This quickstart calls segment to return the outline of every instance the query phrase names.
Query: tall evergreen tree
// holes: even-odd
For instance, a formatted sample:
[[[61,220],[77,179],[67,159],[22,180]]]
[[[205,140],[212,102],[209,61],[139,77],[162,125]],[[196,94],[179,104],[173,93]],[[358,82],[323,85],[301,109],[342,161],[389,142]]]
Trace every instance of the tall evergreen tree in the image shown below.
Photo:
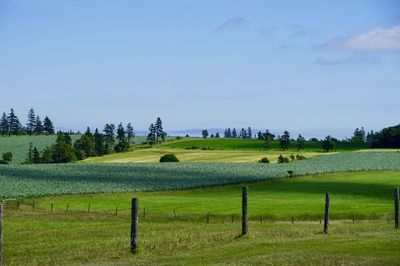
[[[80,138],[76,140],[74,144],[74,148],[78,151],[77,155],[78,159],[82,159],[95,155],[95,146],[93,134],[91,132],[89,127],[88,126],[86,131]]]
[[[104,155],[104,138],[102,134],[98,132],[100,131],[96,128],[95,131],[94,136],[93,134],[94,140],[94,149],[95,153],[97,156],[101,156]]]
[[[156,142],[156,129],[153,123],[149,126],[149,132],[146,139],[147,139],[147,141],[150,145],[154,145]]]
[[[34,133],[36,124],[36,118],[35,113],[33,108],[31,108],[28,113],[27,117],[28,119],[26,125],[26,132],[30,135],[32,135]]]
[[[34,147],[32,152],[32,156],[31,161],[32,163],[37,164],[41,163],[40,153],[39,152],[36,147]]]
[[[205,130],[202,130],[202,136],[204,139],[208,139],[207,138],[209,134],[208,130],[207,129],[203,129]]]
[[[53,135],[55,133],[54,126],[51,120],[46,116],[44,119],[43,123],[44,133],[47,135]]]
[[[250,139],[252,139],[252,131],[251,127],[248,127],[247,133],[247,137]]]
[[[298,151],[301,150],[303,150],[304,149],[305,139],[300,133],[297,139],[297,143]]]
[[[118,152],[122,152],[127,151],[129,147],[129,143],[126,136],[125,130],[122,124],[123,123],[120,123],[117,129],[117,138],[118,142],[116,146],[115,147],[115,151]]]
[[[161,117],[157,117],[157,119],[154,126],[155,126],[156,136],[156,142],[158,143],[165,140],[165,132],[163,130],[162,122],[160,118]]]
[[[240,138],[242,139],[246,139],[247,137],[247,132],[243,127],[240,132]]]
[[[220,134],[221,133],[217,132],[216,131],[215,138],[220,138]]]
[[[31,141],[29,146],[27,160],[30,164],[32,162],[33,152],[33,144]]]
[[[44,128],[41,120],[39,116],[36,116],[35,126],[34,130],[35,134],[39,135],[43,134]]]
[[[103,131],[104,133],[104,148],[105,154],[107,154],[111,152],[114,148],[115,142],[114,137],[115,125],[113,124],[106,124]]]
[[[322,148],[327,152],[329,152],[329,151],[334,149],[335,148],[335,144],[332,139],[330,135],[329,135],[323,140],[322,144]]]
[[[22,128],[22,126],[18,118],[15,114],[14,110],[11,108],[10,112],[7,118],[9,127],[9,135],[14,134],[16,135],[19,134]]]
[[[233,128],[231,133],[231,137],[233,138],[237,138],[237,132],[235,128]]]
[[[134,140],[135,135],[133,127],[131,123],[128,123],[127,127],[126,128],[127,138],[129,146],[133,143],[133,138]]]
[[[0,132],[2,136],[3,136],[9,133],[9,126],[7,117],[5,112],[4,111],[0,120]]]
[[[283,135],[280,138],[280,145],[282,150],[287,150],[289,148],[290,140],[290,133],[288,131],[284,131]]]
[[[52,152],[51,156],[52,160],[52,163],[66,163],[76,161],[76,157],[75,152],[71,144],[71,138],[68,133],[64,133],[60,131],[57,134],[57,136],[56,143],[52,145]]]

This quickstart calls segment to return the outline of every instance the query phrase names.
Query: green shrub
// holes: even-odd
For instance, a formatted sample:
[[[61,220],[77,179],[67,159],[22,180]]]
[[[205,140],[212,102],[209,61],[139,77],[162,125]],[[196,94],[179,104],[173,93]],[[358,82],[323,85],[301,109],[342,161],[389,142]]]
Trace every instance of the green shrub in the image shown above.
[[[307,159],[305,156],[298,154],[296,156],[297,161],[298,160],[302,160]]]
[[[287,172],[289,175],[289,177],[293,177],[294,173],[294,171],[292,170],[288,170]]]
[[[260,159],[259,162],[260,163],[270,163],[269,159],[266,157],[264,157]]]
[[[2,160],[0,162],[2,164],[6,164],[11,162],[13,157],[13,154],[10,152],[6,152],[2,154]]]
[[[293,160],[295,159],[295,156],[294,155],[290,155],[290,159]]]
[[[160,159],[160,162],[179,162],[178,158],[173,154],[167,154],[163,155]]]
[[[281,155],[278,157],[278,159],[277,163],[289,163],[290,161],[291,160],[287,157],[285,157]]]

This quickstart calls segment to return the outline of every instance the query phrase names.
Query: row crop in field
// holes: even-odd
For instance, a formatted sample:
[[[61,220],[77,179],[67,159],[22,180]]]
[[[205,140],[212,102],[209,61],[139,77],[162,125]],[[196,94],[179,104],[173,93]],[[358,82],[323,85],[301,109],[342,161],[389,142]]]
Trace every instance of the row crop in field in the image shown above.
[[[274,178],[287,177],[287,170],[292,170],[295,176],[334,172],[373,170],[400,170],[400,152],[368,152],[356,153],[343,153],[319,157],[287,164],[251,164],[229,163],[162,163],[122,164],[69,164],[47,165],[6,165],[0,166],[0,197],[5,198],[25,196],[38,196],[54,194],[109,192],[147,191],[191,188],[259,181]]]

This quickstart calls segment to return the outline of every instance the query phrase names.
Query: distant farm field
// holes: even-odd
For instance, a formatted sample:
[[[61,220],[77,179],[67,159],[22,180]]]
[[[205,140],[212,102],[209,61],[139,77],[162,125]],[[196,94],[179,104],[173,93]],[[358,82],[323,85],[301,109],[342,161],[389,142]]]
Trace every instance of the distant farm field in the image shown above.
[[[334,172],[377,170],[400,170],[400,152],[352,152],[350,153],[340,153],[327,156],[322,156],[286,164],[202,163],[149,163],[127,164],[69,164],[47,165],[23,165],[19,166],[9,165],[0,165],[0,197],[4,198],[24,196],[38,196],[55,194],[110,192],[147,191],[195,188],[258,181],[274,178],[287,177],[289,169],[296,176]]]
[[[261,151],[266,149],[264,146],[264,141],[260,140],[250,139],[227,139],[223,138],[215,139],[210,139],[190,138],[188,139],[183,139],[178,141],[168,142],[163,143],[162,146],[171,148],[190,149],[201,149],[228,150],[257,150]],[[338,142],[336,144],[336,151],[350,151],[354,150],[370,148],[370,143]],[[305,141],[304,151],[308,151],[319,152],[323,151],[322,147],[322,143],[319,141],[314,142],[312,141]],[[275,140],[273,142],[272,140],[268,149],[276,150],[280,151],[280,146],[279,141]],[[291,141],[289,147],[289,151],[293,152],[297,151],[297,141]]]

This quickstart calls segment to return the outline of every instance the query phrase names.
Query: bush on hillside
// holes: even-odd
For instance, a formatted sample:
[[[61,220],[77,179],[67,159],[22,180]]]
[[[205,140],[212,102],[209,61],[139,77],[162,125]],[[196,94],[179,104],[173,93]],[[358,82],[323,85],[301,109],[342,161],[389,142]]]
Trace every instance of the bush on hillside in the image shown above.
[[[277,163],[289,163],[290,161],[291,160],[287,157],[285,157],[281,155],[278,157],[278,159]]]
[[[260,159],[259,162],[260,163],[270,163],[269,159],[266,157],[264,157]]]
[[[160,162],[179,162],[178,158],[173,154],[167,154],[163,155],[160,159]]]

